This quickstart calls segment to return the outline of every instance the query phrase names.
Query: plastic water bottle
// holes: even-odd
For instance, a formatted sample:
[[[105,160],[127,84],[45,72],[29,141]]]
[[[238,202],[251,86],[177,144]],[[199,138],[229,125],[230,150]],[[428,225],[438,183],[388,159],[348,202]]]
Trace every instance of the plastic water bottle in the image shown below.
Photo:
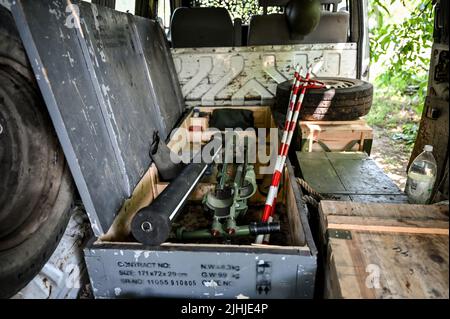
[[[427,204],[430,199],[433,188],[435,183],[437,171],[437,165],[434,157],[432,153],[433,149],[432,145],[425,145],[423,152],[416,157],[409,168],[405,191],[411,204]]]

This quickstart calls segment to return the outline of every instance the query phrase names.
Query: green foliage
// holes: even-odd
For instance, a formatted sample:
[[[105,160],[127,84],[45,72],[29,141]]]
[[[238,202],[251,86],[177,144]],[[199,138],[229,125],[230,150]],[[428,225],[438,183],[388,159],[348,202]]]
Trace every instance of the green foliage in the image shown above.
[[[365,117],[367,122],[371,126],[377,126],[383,128],[384,134],[403,148],[405,152],[411,152],[414,142],[416,138],[419,126],[419,122],[421,113],[417,111],[417,103],[412,103],[409,96],[386,94],[386,92],[378,91],[374,96],[373,104],[370,113]]]
[[[401,0],[400,4],[398,0],[370,0],[369,16],[371,25],[370,32],[371,59],[372,65],[371,72],[378,71],[374,80],[375,90],[373,105],[370,113],[366,118],[369,124],[384,128],[384,133],[406,152],[410,152],[416,139],[428,81],[428,75],[433,37],[433,5],[432,0]]]
[[[406,145],[411,146],[412,146],[415,141],[418,131],[419,127],[418,123],[411,122],[409,123],[405,123],[402,127],[402,132],[400,136],[398,137],[404,140]]]
[[[243,23],[249,23],[251,16],[254,15],[262,14],[263,10],[258,4],[257,0],[244,1],[232,0],[194,0],[194,5],[204,7],[222,7],[226,8],[229,12],[233,19],[237,18],[241,18]],[[275,7],[268,7],[268,13],[274,13],[279,12],[283,9]]]
[[[397,0],[371,0],[369,15],[374,25],[370,31],[371,58],[374,63],[383,58],[384,71],[376,79],[377,84],[381,87],[389,90],[391,94],[403,94],[410,88],[416,89],[422,103],[426,90],[431,48],[433,37],[433,7],[432,0],[401,0],[403,8],[411,13],[405,18],[399,19],[395,16],[391,15],[390,8]]]

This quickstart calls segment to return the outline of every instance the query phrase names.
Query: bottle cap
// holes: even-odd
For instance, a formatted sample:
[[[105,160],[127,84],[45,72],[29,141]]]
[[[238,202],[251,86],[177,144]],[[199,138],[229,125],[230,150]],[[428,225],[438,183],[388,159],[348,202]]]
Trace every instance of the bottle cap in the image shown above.
[[[432,152],[433,150],[433,146],[431,145],[425,145],[424,147],[424,151],[428,152]]]
[[[200,109],[198,108],[194,108],[193,111],[193,116],[195,117],[199,117],[200,113]]]

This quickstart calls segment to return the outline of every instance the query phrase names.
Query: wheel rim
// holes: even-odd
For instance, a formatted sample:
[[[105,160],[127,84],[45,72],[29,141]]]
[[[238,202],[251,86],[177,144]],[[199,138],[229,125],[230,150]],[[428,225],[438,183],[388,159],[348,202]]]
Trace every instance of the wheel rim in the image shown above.
[[[324,79],[319,81],[323,82],[326,86],[327,88],[332,89],[336,89],[349,88],[355,86],[354,82],[343,79]]]

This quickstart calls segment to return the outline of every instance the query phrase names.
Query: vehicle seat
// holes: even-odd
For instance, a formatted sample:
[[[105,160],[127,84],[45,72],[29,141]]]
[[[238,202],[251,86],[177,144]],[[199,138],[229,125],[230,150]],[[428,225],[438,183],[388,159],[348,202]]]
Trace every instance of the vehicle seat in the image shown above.
[[[179,7],[174,12],[171,21],[170,31],[172,46],[175,48],[198,47],[218,47],[241,46],[241,30],[236,30],[228,11],[224,8],[195,8]],[[235,24],[237,29],[241,29],[242,26],[238,19]]]
[[[337,5],[341,0],[322,0],[321,2],[324,9],[321,13],[321,17],[317,28],[311,33],[305,36],[294,36],[290,31],[285,14],[266,14],[253,16],[250,21],[248,36],[248,45],[283,45],[309,43],[338,43],[347,42],[349,26],[349,13],[346,11],[336,11]],[[268,12],[265,6],[277,6],[284,7],[290,1],[284,0],[260,0],[259,5],[264,7],[264,12]],[[332,7],[332,11],[327,11],[331,9]]]
[[[279,45],[300,43],[303,37],[291,39],[291,34],[286,19],[285,14],[269,14],[265,15],[256,15],[251,17],[248,34],[248,46],[259,45]]]
[[[347,42],[349,29],[350,17],[349,12],[345,11],[333,12],[326,11],[322,11],[319,23],[315,30],[309,34],[304,37],[304,39],[299,43],[343,43]]]

